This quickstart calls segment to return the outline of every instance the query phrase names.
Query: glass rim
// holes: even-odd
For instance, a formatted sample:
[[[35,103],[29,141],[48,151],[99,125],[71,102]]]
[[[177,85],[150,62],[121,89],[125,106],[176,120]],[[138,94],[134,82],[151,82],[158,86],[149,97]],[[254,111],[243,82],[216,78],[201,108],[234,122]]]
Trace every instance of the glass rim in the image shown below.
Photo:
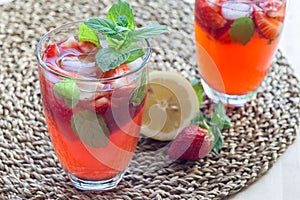
[[[147,63],[149,61],[151,54],[151,49],[149,41],[145,38],[144,40],[147,46],[147,52],[145,56],[142,60],[143,60],[141,64],[128,72],[117,76],[104,78],[81,78],[73,77],[66,75],[65,75],[54,70],[47,66],[45,62],[43,60],[40,53],[40,49],[42,44],[49,35],[54,32],[65,27],[78,23],[82,23],[86,20],[77,20],[79,21],[74,21],[62,24],[47,32],[43,35],[36,46],[35,55],[40,66],[47,71],[53,74],[63,78],[72,79],[77,81],[96,82],[110,81],[119,79],[135,73],[142,69]]]

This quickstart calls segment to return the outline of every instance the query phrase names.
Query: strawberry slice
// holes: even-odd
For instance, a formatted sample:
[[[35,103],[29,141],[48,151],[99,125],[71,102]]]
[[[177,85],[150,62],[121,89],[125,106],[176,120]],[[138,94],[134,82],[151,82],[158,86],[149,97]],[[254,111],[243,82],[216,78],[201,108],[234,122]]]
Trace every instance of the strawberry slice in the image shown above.
[[[222,3],[228,1],[226,0],[210,0],[209,2],[208,0],[208,5],[214,10],[217,12],[221,12],[221,5]]]
[[[195,19],[200,25],[207,29],[218,29],[224,27],[227,21],[223,18],[221,14],[220,14],[211,7],[206,1],[200,0],[196,0]]]
[[[276,18],[269,17],[269,16],[260,9],[255,7],[253,17],[254,17],[254,21],[259,32],[261,36],[267,39],[274,39],[279,36],[280,33],[282,28],[283,23],[279,20]]]
[[[55,57],[59,55],[59,53],[60,53],[58,48],[57,45],[58,44],[51,44],[47,47],[46,52],[46,57],[49,58]]]
[[[103,73],[101,77],[102,78],[107,78],[119,76],[126,73],[130,71],[130,67],[129,69],[128,65],[124,64],[120,65],[119,67],[115,68]]]
[[[99,48],[94,44],[90,42],[78,42],[78,46],[80,50],[84,53],[88,53],[97,52],[97,51]]]

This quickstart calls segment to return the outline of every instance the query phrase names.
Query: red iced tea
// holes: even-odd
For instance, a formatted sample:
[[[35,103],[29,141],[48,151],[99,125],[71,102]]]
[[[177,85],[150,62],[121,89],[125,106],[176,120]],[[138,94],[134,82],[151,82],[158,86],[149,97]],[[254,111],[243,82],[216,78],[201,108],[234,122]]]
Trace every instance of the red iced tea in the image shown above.
[[[203,79],[211,88],[219,92],[231,95],[243,95],[254,91],[261,83],[268,72],[279,40],[279,36],[281,32],[285,15],[285,1],[277,0],[246,0],[242,1],[238,0],[196,0],[195,7],[195,31],[196,49],[199,69]]]
[[[123,75],[133,69],[137,64],[128,65],[124,64],[114,69],[104,73],[95,65],[95,57],[98,47],[89,42],[79,42],[73,37],[68,38],[65,42],[53,43],[48,46],[43,56],[43,60],[52,72],[51,74],[43,68],[39,68],[40,72],[40,84],[44,107],[44,111],[48,126],[49,131],[54,148],[61,163],[68,172],[78,178],[85,180],[106,180],[114,177],[124,170],[128,165],[132,157],[135,150],[141,125],[144,107],[145,97],[138,105],[131,102],[132,95],[140,83],[133,79],[134,77],[129,75],[124,77],[110,80],[103,79]],[[59,96],[56,91],[57,84],[65,79],[54,74],[57,73],[70,77],[77,78],[75,83],[79,90],[79,98],[67,101]],[[89,79],[89,81],[80,81],[79,78]],[[64,87],[70,87],[66,81]],[[140,75],[146,76],[146,71]],[[139,78],[143,81],[143,76]]]

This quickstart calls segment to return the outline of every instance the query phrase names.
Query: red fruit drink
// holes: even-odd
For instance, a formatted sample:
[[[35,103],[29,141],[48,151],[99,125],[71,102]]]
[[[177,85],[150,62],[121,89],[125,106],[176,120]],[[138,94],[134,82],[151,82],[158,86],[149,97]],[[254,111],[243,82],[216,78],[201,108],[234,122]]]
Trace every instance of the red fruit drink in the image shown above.
[[[105,181],[122,175],[131,160],[137,144],[144,109],[146,94],[138,94],[136,89],[145,87],[147,77],[147,70],[144,66],[147,60],[141,58],[129,64],[123,64],[116,68],[106,72],[102,72],[95,62],[95,54],[99,48],[92,43],[88,42],[78,42],[75,36],[62,37],[57,41],[52,38],[59,38],[59,33],[54,33],[50,39],[45,42],[44,49],[41,49],[41,57],[39,71],[41,92],[46,120],[52,143],[59,160],[65,169],[70,174],[71,179],[93,181]],[[135,95],[141,98],[137,103],[134,98]],[[148,60],[149,49],[146,56]]]
[[[257,89],[270,69],[271,62],[277,46],[282,28],[285,15],[286,2],[281,0],[246,0],[242,1],[238,0],[196,0],[195,7],[195,31],[196,51],[200,73],[204,81],[204,85],[207,85],[206,89],[211,91],[206,92],[210,94],[214,91],[219,95],[212,94],[212,98],[221,98],[218,100],[227,100],[223,103],[243,104],[249,99],[243,99],[244,98],[252,97],[251,93]]]

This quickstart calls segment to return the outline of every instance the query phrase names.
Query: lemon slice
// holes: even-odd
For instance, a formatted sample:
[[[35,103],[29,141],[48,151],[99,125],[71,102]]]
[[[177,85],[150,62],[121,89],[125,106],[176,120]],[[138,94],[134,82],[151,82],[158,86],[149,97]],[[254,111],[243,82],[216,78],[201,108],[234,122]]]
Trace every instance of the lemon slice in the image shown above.
[[[191,85],[184,77],[179,74],[174,72],[158,71],[152,71],[149,76],[148,93],[141,131],[142,134],[153,139],[164,141],[168,141],[174,139],[183,128],[188,125],[199,110],[199,105],[196,93]]]

